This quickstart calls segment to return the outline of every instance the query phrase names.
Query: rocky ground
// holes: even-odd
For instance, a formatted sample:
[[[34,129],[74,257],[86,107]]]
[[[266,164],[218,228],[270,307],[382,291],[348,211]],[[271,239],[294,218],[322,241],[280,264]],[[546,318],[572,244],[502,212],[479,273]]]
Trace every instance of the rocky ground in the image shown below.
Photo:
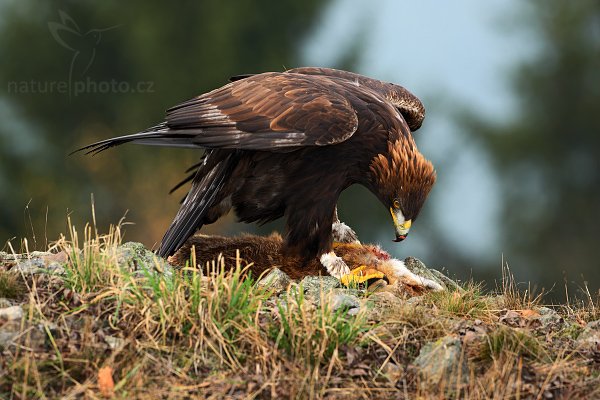
[[[48,252],[23,255],[0,254],[0,398],[188,398],[192,396],[212,398],[600,398],[600,316],[598,300],[591,296],[576,304],[549,307],[540,305],[539,300],[521,292],[509,275],[499,289],[485,294],[477,284],[456,282],[410,257],[404,263],[411,271],[440,283],[446,290],[416,295],[378,282],[346,288],[334,277],[308,277],[296,282],[276,268],[256,282],[244,278],[241,271],[218,260],[213,274],[198,274],[198,268],[174,268],[137,243],[119,244],[118,232],[103,236],[90,236],[82,243],[63,239]]]

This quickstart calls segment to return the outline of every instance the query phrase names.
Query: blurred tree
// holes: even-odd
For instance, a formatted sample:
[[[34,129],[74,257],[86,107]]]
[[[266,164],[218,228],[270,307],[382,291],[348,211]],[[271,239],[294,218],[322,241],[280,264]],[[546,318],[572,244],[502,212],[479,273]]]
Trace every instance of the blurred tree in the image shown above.
[[[127,209],[134,210],[129,217],[137,225],[128,228],[128,239],[142,240],[149,246],[159,240],[178,207],[179,197],[166,196],[166,190],[181,178],[186,167],[199,158],[199,152],[126,147],[91,158],[78,155],[67,157],[70,151],[98,139],[137,131],[160,121],[166,108],[225,83],[228,76],[242,73],[283,69],[297,65],[297,47],[316,21],[325,0],[309,0],[301,2],[272,0],[226,2],[211,0],[174,3],[136,1],[125,4],[115,1],[96,3],[73,1],[40,2],[32,0],[7,1],[0,5],[0,50],[3,61],[0,66],[0,248],[11,236],[36,238],[38,248],[44,247],[46,238],[54,239],[64,230],[67,212],[72,209],[75,221],[89,221],[90,193],[94,192],[98,221],[101,226],[118,221]]]
[[[600,2],[591,0],[574,2],[552,1],[531,1],[522,19],[538,38],[541,45],[537,52],[517,69],[513,75],[514,91],[518,104],[513,119],[498,123],[481,120],[473,116],[466,118],[468,131],[482,143],[492,157],[502,185],[503,218],[498,228],[503,230],[505,258],[521,278],[532,278],[548,287],[562,280],[561,271],[565,271],[567,279],[582,284],[582,277],[570,275],[569,270],[583,271],[584,279],[590,281],[592,287],[600,287],[600,255],[598,249],[600,235]],[[562,292],[560,283],[555,291]]]

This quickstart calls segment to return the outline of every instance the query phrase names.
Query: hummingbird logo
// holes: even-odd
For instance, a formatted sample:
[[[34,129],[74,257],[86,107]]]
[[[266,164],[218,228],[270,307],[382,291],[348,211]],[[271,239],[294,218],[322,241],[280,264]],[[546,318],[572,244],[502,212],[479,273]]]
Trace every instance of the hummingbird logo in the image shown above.
[[[77,24],[66,12],[59,10],[60,22],[47,22],[50,32],[55,40],[63,47],[71,51],[73,55],[70,65],[69,72],[69,85],[74,75],[85,76],[96,56],[96,49],[101,41],[103,33],[121,26],[118,25],[102,29],[90,29],[85,33]]]

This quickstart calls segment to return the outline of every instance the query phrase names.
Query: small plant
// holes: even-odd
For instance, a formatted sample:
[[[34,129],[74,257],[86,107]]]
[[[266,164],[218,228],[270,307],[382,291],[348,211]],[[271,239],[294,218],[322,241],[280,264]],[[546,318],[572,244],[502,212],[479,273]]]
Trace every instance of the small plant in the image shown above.
[[[157,258],[152,261],[135,260],[135,265],[123,265],[120,226],[111,227],[108,234],[99,236],[92,226],[86,224],[83,242],[80,242],[77,230],[69,224],[71,240],[61,239],[56,246],[69,254],[69,260],[65,266],[65,285],[84,299],[83,309],[92,305],[107,309],[112,326],[128,326],[128,334],[146,339],[156,347],[175,346],[183,340],[205,360],[212,354],[221,362],[239,368],[247,350],[258,343],[247,338],[257,336],[257,317],[264,301],[271,294],[265,289],[256,287],[253,280],[246,274],[239,259],[234,268],[225,265],[225,259],[221,257],[207,266],[208,273],[204,275],[193,259],[189,266],[182,270],[166,273]]]
[[[491,332],[487,336],[483,344],[478,358],[483,361],[497,361],[504,358],[525,357],[537,361],[549,361],[550,357],[539,340],[525,330],[499,325]]]
[[[302,360],[310,366],[315,366],[330,358],[335,351],[342,345],[356,344],[361,333],[366,332],[369,328],[364,315],[360,313],[355,316],[348,316],[343,309],[334,310],[323,294],[321,296],[321,306],[317,308],[305,301],[303,287],[292,287],[285,293],[283,301],[277,303],[278,317],[273,320],[269,330],[269,335],[277,347],[283,350],[291,359]]]
[[[490,303],[489,298],[482,293],[481,289],[481,285],[470,282],[466,286],[463,291],[447,291],[431,292],[426,295],[427,302],[436,307],[442,313],[465,317],[481,318],[487,316],[491,313],[490,308]]]
[[[72,224],[69,217],[68,222],[70,237],[69,241],[63,236],[54,246],[68,254],[69,259],[65,266],[65,283],[69,288],[82,294],[93,292],[104,287],[116,284],[115,280],[120,278],[119,268],[116,253],[116,248],[121,242],[121,225],[111,226],[108,234],[99,235],[95,228],[88,224],[84,227],[84,239],[81,247],[78,231]]]
[[[502,270],[502,284],[500,289],[503,299],[503,306],[508,309],[515,310],[529,310],[534,308],[539,305],[544,293],[542,292],[535,294],[530,285],[523,292],[520,288],[508,266],[508,264],[503,263]]]
[[[583,325],[589,322],[600,319],[600,288],[594,293],[590,291],[586,282],[580,290],[580,294],[573,299],[569,298],[568,291],[566,294],[567,303],[561,308],[569,315],[576,319],[579,323]]]
[[[0,298],[14,299],[18,299],[26,292],[26,288],[19,274],[9,271],[4,271],[0,270]]]

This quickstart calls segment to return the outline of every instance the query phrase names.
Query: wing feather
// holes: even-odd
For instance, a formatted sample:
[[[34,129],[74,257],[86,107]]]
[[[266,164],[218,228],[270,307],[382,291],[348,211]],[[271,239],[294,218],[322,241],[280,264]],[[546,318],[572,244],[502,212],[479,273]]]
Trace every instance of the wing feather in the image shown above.
[[[87,146],[80,150],[96,153],[117,145],[128,142],[163,146],[193,147],[272,151],[290,151],[305,146],[323,146],[343,142],[352,136],[358,128],[358,116],[350,101],[351,96],[350,89],[325,76],[314,76],[284,73],[264,73],[230,83],[222,87],[184,102],[167,110],[165,122],[139,133],[106,140]]]
[[[171,109],[167,113],[166,124],[171,131],[184,131],[191,128],[202,128],[203,132],[194,139],[194,143],[215,147],[269,150],[281,147],[318,145],[338,143],[348,139],[357,130],[358,118],[355,111],[347,98],[340,91],[345,89],[324,77],[307,77],[282,73],[265,73],[234,82]],[[213,141],[212,127],[226,127],[230,129],[219,131],[219,140]]]

